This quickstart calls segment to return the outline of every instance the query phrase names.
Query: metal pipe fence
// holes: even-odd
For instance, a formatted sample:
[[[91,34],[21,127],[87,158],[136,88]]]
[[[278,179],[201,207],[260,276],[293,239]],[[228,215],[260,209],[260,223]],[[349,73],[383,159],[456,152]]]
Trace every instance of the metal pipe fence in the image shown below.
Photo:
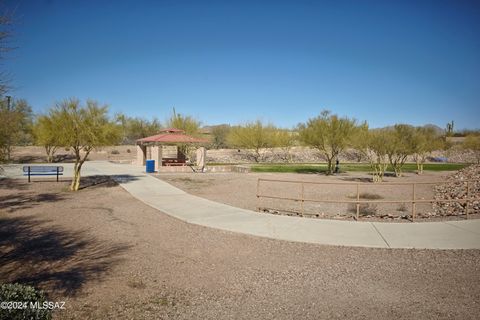
[[[417,198],[417,186],[422,185],[436,185],[449,183],[448,181],[426,182],[394,182],[370,183],[342,182],[321,182],[305,181],[285,180],[258,178],[256,195],[257,199],[257,211],[264,209],[269,209],[295,213],[302,216],[311,214],[305,212],[305,202],[320,203],[333,203],[356,204],[356,210],[353,218],[358,221],[360,216],[360,206],[363,204],[397,204],[411,203],[411,221],[415,221],[417,213],[416,205],[423,203],[465,203],[464,213],[467,220],[468,218],[471,204],[475,201],[480,201],[480,197],[472,197],[470,187],[479,181],[475,180],[461,181],[461,183],[466,183],[466,190],[465,198],[461,199],[422,199]],[[355,186],[355,200],[335,199],[318,199],[305,197],[305,185],[332,185]],[[365,186],[410,186],[411,190],[411,199],[393,200],[361,199],[360,189]],[[300,185],[300,197],[291,197],[260,194],[260,188],[262,183],[291,183]],[[261,198],[277,200],[284,200],[296,202],[300,202],[300,208],[297,210],[274,208],[260,207],[259,202]]]

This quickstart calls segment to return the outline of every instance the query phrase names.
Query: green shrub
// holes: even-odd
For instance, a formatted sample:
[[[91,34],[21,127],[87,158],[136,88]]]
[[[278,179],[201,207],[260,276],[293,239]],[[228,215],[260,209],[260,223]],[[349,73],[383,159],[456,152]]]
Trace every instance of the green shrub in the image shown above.
[[[121,153],[117,150],[113,150],[112,149],[111,154],[119,154]]]
[[[32,309],[30,303],[38,302],[41,305],[47,299],[43,291],[36,290],[34,287],[20,284],[2,284],[0,287],[0,303],[2,303],[2,307],[0,309],[0,320],[31,320],[29,319],[38,320],[47,320],[51,319],[51,310],[47,309],[33,308]],[[8,302],[13,302],[17,303],[17,308],[12,308],[8,306]],[[25,303],[21,306],[18,306],[19,302]]]

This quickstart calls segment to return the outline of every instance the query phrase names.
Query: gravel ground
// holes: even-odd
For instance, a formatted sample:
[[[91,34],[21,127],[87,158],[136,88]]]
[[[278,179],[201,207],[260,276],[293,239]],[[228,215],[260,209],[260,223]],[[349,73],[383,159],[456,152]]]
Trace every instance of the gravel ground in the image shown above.
[[[181,222],[139,202],[113,183],[100,183],[75,193],[65,191],[68,182],[37,182],[29,184],[12,180],[0,180],[0,282],[20,281],[34,284],[48,291],[52,300],[66,300],[67,309],[55,312],[54,319],[370,319],[478,319],[480,312],[480,250],[439,251],[429,250],[399,250],[338,247],[285,242],[220,231]]]
[[[181,173],[173,174],[162,173],[155,176],[189,193],[215,201],[250,210],[257,210],[258,207],[276,209],[266,211],[270,213],[296,215],[301,211],[301,202],[263,198],[258,200],[256,196],[258,178],[297,181],[305,181],[327,183],[340,183],[344,185],[332,184],[321,185],[309,184],[304,184],[304,197],[309,199],[336,200],[356,200],[356,186],[351,183],[361,183],[359,191],[362,199],[367,200],[412,200],[412,185],[392,185],[364,183],[370,181],[370,177],[364,173],[347,173],[334,176],[328,176],[315,174],[265,173]],[[360,205],[360,219],[368,221],[397,222],[410,222],[412,208],[410,203],[404,203]],[[356,210],[356,204],[304,202],[304,211],[308,218],[327,218],[345,220],[352,220]],[[279,183],[261,182],[260,187],[260,194],[265,195],[280,196],[292,198],[301,198],[301,185],[293,183]],[[432,182],[444,181],[451,172],[427,172],[422,175],[407,173],[401,178],[388,177],[384,180],[389,183]],[[429,214],[435,210],[431,203],[416,203],[417,221],[464,220],[463,216],[436,217]],[[434,184],[417,184],[416,189],[416,199],[434,199]],[[478,214],[469,214],[469,218],[480,218]],[[459,213],[464,214],[463,208]]]

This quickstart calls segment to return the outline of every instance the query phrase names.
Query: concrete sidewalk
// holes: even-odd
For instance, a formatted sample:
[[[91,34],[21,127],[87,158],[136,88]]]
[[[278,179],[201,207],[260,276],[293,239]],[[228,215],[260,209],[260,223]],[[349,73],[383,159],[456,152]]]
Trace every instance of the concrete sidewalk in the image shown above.
[[[143,173],[144,168],[131,165],[109,163],[109,162],[92,161],[85,164],[84,175],[99,174],[112,175],[117,182],[128,192],[141,201],[165,213],[187,222],[213,228],[263,237],[282,240],[332,245],[387,248],[461,249],[480,249],[480,220],[433,222],[409,223],[357,222],[313,219],[272,215],[259,213],[222,204],[191,195],[163,181]],[[69,171],[67,163],[65,171],[67,177]]]

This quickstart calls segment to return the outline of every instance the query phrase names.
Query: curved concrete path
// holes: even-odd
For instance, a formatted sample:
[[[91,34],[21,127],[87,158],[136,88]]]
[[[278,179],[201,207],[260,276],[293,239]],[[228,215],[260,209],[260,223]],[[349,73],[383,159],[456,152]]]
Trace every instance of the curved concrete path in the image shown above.
[[[142,167],[98,161],[93,161],[85,164],[82,175],[91,175],[100,174],[111,175],[122,187],[136,198],[156,209],[187,222],[213,228],[263,237],[292,241],[331,245],[369,247],[390,248],[459,249],[480,249],[480,220],[410,223],[359,222],[312,219],[264,214],[234,207],[191,195],[165,182],[144,173]],[[20,175],[17,169],[6,169],[7,175],[14,177]],[[71,175],[71,165],[65,164],[65,176]]]

